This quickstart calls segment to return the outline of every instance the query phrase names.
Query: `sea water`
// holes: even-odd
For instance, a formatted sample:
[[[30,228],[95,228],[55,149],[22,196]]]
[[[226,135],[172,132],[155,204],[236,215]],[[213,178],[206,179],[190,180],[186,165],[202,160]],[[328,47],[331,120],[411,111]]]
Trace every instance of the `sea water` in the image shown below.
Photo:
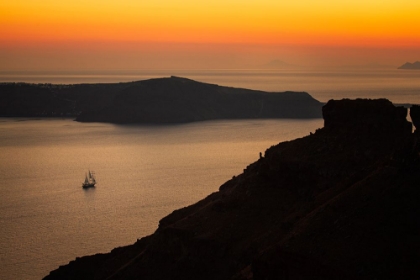
[[[258,120],[212,121],[170,126],[128,126],[94,123],[79,123],[69,119],[0,119],[0,258],[1,262],[0,279],[40,279],[54,269],[80,256],[109,251],[113,248],[134,243],[139,238],[151,234],[156,230],[159,220],[174,210],[191,204],[218,190],[219,186],[234,176],[240,174],[245,167],[259,158],[259,153],[280,142],[305,136],[322,126],[323,120]],[[98,182],[96,188],[82,189],[82,183],[88,169],[95,171]]]

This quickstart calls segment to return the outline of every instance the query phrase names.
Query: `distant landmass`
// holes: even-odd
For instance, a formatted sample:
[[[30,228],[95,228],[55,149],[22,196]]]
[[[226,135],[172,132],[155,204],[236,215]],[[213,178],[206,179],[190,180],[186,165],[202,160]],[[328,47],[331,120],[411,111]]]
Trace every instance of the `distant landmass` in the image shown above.
[[[420,227],[420,106],[411,107],[410,113],[417,130],[412,133],[412,124],[406,120],[407,108],[393,106],[388,100],[359,100],[331,100],[323,107],[324,127],[305,137],[270,147],[260,159],[246,167],[243,172],[220,186],[219,191],[213,193],[197,203],[177,210],[160,220],[158,228],[153,234],[138,240],[132,245],[116,248],[106,254],[99,254],[79,258],[51,272],[44,280],[79,279],[142,279],[153,280],[176,279],[233,279],[237,280],[294,279],[419,279],[420,255],[419,245]]]
[[[255,90],[227,87],[199,82],[184,78],[174,77],[145,80],[127,83],[105,84],[88,84],[66,85],[14,83],[6,83],[0,84],[0,116],[13,117],[76,117],[77,121],[86,122],[133,123],[156,124],[185,123],[189,122],[222,119],[287,118],[320,118],[322,104],[305,92],[267,92]]]
[[[398,68],[398,69],[415,70],[420,70],[420,62],[418,61],[417,61],[413,63],[408,62],[403,65],[399,67]]]

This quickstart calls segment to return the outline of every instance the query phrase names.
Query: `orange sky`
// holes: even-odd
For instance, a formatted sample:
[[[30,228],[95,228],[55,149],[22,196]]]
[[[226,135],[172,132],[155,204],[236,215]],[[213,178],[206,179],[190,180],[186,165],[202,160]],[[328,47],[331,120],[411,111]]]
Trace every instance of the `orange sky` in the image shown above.
[[[35,70],[104,69],[191,68],[236,68],[257,67],[277,58],[292,64],[304,66],[377,63],[398,65],[408,61],[420,60],[420,1],[416,0],[363,0],[298,0],[290,1],[268,0],[213,0],[206,4],[202,1],[158,0],[150,1],[128,0],[61,1],[43,0],[0,0],[0,70]]]

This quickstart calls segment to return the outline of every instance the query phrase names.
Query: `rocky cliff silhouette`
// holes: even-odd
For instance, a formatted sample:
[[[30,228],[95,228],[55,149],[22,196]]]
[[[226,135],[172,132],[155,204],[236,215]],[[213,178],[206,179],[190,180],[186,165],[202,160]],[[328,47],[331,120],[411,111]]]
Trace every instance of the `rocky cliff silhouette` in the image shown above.
[[[77,117],[76,121],[87,122],[135,123],[151,124],[178,123],[219,119],[289,118],[320,118],[322,104],[307,93],[301,92],[281,92],[272,93],[254,90],[226,87],[194,81],[186,78],[170,77],[125,83],[107,84],[87,84],[65,85],[43,84],[8,83],[0,84],[0,116],[7,117]]]
[[[177,210],[161,220],[155,233],[139,240],[135,244],[115,249],[109,253],[79,258],[51,272],[45,279],[274,279],[420,279],[420,143],[419,128],[412,134],[412,125],[406,119],[407,109],[395,107],[388,100],[342,100],[328,102],[322,109],[325,124],[323,128],[308,136],[270,147],[261,158],[244,169],[243,173],[233,178],[221,186],[219,190],[193,205]],[[420,106],[413,106],[410,112],[414,123],[419,124]]]

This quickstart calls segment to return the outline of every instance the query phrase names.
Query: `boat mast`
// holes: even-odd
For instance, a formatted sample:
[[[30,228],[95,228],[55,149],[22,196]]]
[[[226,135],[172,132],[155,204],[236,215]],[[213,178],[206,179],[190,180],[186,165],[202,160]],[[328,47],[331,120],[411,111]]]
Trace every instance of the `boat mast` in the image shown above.
[[[96,183],[96,180],[94,176],[94,173],[89,170],[89,182]]]

